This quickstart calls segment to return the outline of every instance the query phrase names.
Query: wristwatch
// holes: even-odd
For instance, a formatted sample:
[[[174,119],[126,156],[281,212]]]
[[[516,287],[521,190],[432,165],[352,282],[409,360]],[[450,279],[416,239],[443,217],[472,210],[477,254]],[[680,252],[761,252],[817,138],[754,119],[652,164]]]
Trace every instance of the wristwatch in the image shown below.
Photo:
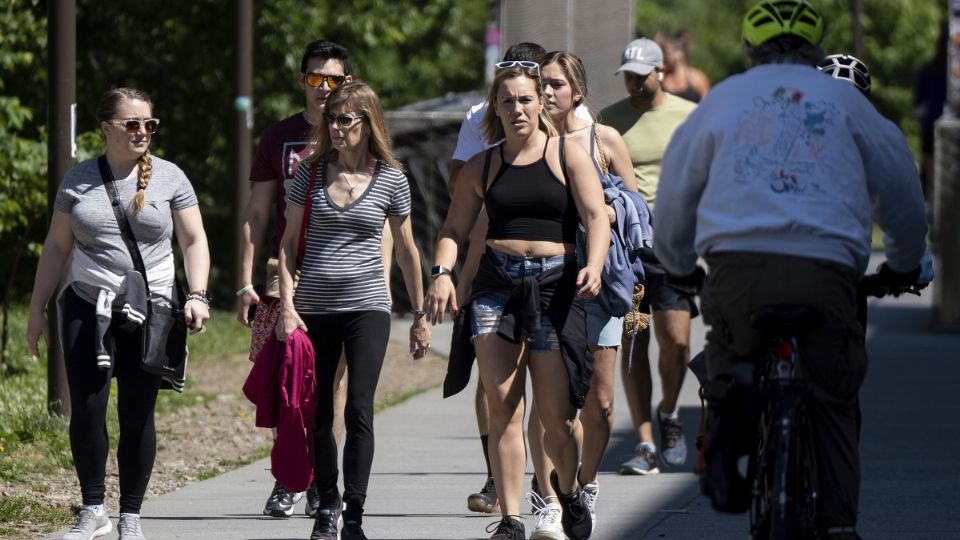
[[[434,279],[440,276],[445,275],[449,275],[452,273],[452,269],[439,265],[435,266],[431,269],[431,279]]]

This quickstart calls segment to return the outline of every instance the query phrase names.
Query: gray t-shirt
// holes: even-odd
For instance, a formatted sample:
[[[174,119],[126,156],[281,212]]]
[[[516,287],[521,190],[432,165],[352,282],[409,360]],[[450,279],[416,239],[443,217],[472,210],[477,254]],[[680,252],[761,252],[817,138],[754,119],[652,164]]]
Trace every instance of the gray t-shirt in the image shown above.
[[[122,237],[110,200],[102,181],[96,157],[76,165],[64,177],[54,203],[54,210],[71,214],[71,225],[76,241],[76,248],[83,251],[104,268],[121,275],[134,266]],[[141,212],[134,214],[133,204],[137,183],[136,176],[115,181],[121,202],[137,241],[146,268],[150,268],[170,256],[173,225],[172,211],[184,209],[199,204],[191,184],[181,169],[169,161],[151,155],[152,176],[145,190],[145,203]]]

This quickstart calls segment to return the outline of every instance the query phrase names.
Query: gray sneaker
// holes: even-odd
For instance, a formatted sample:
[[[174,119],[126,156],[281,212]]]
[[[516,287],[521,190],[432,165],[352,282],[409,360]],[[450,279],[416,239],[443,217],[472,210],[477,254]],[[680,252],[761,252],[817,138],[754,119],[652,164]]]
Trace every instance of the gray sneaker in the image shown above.
[[[680,419],[659,418],[659,427],[661,438],[660,454],[665,465],[669,467],[680,466],[684,464],[687,456],[687,448],[685,442],[683,431],[683,423]]]
[[[140,516],[137,514],[121,514],[117,527],[120,540],[145,540],[140,524]]]
[[[640,442],[635,448],[635,455],[623,463],[619,471],[621,475],[648,475],[659,474],[659,470],[657,466],[657,453],[644,444]]]
[[[112,524],[106,513],[102,515],[97,515],[93,510],[84,507],[78,512],[74,526],[63,536],[63,540],[89,540],[106,535],[112,531]]]

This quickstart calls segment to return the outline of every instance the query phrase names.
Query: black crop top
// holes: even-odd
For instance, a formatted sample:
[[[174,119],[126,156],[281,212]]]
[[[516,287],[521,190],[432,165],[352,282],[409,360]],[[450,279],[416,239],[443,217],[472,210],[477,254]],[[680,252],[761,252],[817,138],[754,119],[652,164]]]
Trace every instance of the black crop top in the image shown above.
[[[502,165],[485,192],[485,205],[489,220],[487,239],[516,239],[534,241],[545,241],[575,244],[578,219],[577,210],[570,191],[551,171],[546,159],[547,143],[540,159],[530,164],[518,166],[507,163],[503,156],[503,144],[499,144]],[[489,148],[486,153],[483,175],[483,181],[486,188],[490,160],[494,148]],[[561,138],[561,162],[563,165],[563,142]]]

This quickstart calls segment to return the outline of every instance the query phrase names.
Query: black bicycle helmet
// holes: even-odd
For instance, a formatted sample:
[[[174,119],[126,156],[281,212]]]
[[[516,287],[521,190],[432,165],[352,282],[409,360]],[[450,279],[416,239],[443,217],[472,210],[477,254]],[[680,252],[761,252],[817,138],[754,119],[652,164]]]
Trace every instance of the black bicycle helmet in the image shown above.
[[[840,54],[835,54],[827,56],[818,63],[818,69],[822,72],[831,75],[833,78],[846,80],[855,85],[865,96],[869,96],[871,88],[871,77],[866,64],[862,61],[852,55]]]

